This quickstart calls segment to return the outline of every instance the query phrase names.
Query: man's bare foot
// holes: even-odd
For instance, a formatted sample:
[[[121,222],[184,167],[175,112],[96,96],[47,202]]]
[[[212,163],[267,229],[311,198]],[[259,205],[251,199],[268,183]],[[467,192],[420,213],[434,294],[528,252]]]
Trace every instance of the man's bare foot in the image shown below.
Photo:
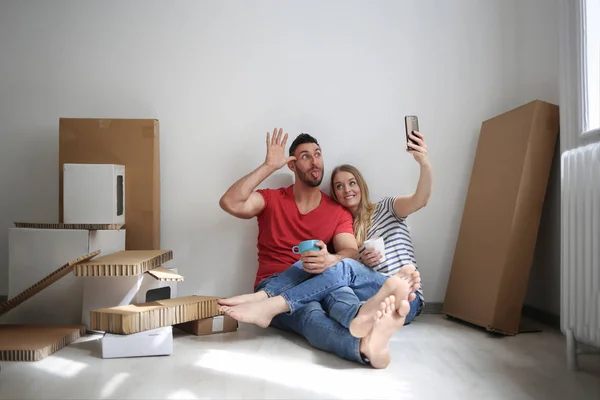
[[[219,310],[240,322],[251,323],[266,329],[270,324],[272,319],[279,314],[290,310],[286,300],[281,296],[277,296],[262,300],[242,303],[234,306],[223,306],[219,307]]]
[[[267,293],[261,290],[260,291],[253,293],[240,295],[227,298],[219,299],[218,304],[225,306],[233,306],[244,303],[258,301],[263,300],[268,298]]]
[[[395,299],[394,311],[403,312],[400,316],[405,317],[410,310],[410,304],[407,310],[404,309],[403,302],[407,302],[409,294],[411,289],[407,281],[396,274],[388,278],[380,290],[363,305],[361,306],[357,315],[351,323],[349,327],[350,333],[355,337],[361,338],[367,336],[373,327],[376,314],[380,309],[381,305],[389,295],[393,295]]]
[[[391,360],[389,346],[389,342],[393,334],[404,325],[405,319],[405,315],[410,311],[410,305],[407,300],[401,300],[400,305],[401,309],[396,310],[396,300],[392,294],[384,300],[377,311],[374,320],[373,328],[370,334],[362,339],[360,345],[360,352],[369,359],[371,366],[378,369],[386,368],[389,364]]]
[[[415,299],[416,295],[417,294],[413,293],[421,287],[421,283],[420,272],[416,270],[416,267],[412,264],[408,264],[401,267],[400,269],[395,275],[407,281],[410,287],[410,293],[408,299],[409,302]]]

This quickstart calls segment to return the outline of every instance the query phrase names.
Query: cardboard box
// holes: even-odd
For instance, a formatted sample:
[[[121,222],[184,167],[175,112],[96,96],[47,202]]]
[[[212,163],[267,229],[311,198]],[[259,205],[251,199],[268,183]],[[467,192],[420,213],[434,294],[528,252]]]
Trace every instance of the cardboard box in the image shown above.
[[[101,256],[86,262],[80,263],[73,268],[73,274],[79,277],[87,276],[108,277],[137,276],[156,268],[173,259],[173,253],[171,250],[124,250]]]
[[[85,332],[82,325],[70,326],[34,325],[0,325],[0,361],[39,361],[54,353],[80,338]]]
[[[172,326],[165,327],[154,329],[129,335],[119,335],[106,333],[101,340],[102,358],[120,358],[131,357],[162,356],[171,355],[173,351],[173,341]]]
[[[541,214],[559,129],[559,111],[557,106],[540,101],[534,101],[484,122],[482,126],[457,242],[443,308],[445,314],[502,334],[518,334],[522,307],[526,294],[530,270],[533,259]]]
[[[235,332],[238,328],[238,321],[227,315],[216,316],[178,324],[173,326],[184,331],[198,336],[209,335],[218,333]]]
[[[69,163],[94,164],[116,164],[125,166],[127,177],[125,184],[125,204],[126,250],[143,250],[160,249],[160,183],[159,122],[154,119],[110,119],[78,118],[60,118],[59,125],[59,222],[64,222],[63,209],[64,204],[63,193],[63,165]]]
[[[205,318],[221,315],[217,301],[220,297],[208,296],[188,296],[140,304],[100,309],[91,311],[91,330],[120,334],[130,334]]]
[[[98,250],[105,254],[122,250],[125,245],[125,230],[101,230],[95,231],[66,229],[9,228],[9,239],[8,298],[12,298],[53,272],[67,261]],[[79,325],[81,321],[82,293],[83,283],[70,273],[0,318],[3,323],[24,324]]]
[[[64,223],[71,224],[83,223],[100,224],[125,224],[125,195],[124,191],[125,179],[125,169],[123,165],[105,164],[63,164],[63,175]]]

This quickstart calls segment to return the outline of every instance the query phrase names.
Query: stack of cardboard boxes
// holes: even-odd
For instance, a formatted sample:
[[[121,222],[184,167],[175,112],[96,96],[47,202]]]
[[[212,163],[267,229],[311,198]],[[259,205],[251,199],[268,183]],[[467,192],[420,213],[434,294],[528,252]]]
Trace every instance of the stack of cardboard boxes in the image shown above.
[[[237,330],[237,322],[219,314],[215,296],[191,296],[177,299],[177,283],[184,279],[169,262],[174,258],[172,250],[160,250],[160,190],[158,146],[158,120],[118,120],[60,119],[60,200],[60,223],[18,223],[9,232],[9,300],[0,307],[0,359],[36,360],[61,348],[52,344],[53,351],[19,356],[15,339],[35,324],[37,328],[33,343],[39,347],[65,329],[49,329],[70,327],[69,340],[53,338],[64,346],[80,336],[72,332],[98,331],[105,333],[102,339],[102,353],[104,358],[171,354],[173,347],[172,325],[197,335]]]

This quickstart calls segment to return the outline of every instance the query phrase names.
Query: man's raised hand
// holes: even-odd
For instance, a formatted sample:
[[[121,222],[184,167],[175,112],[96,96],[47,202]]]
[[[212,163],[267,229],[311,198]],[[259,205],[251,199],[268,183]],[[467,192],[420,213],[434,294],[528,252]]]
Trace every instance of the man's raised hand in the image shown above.
[[[267,152],[265,160],[266,165],[276,170],[280,169],[290,161],[296,160],[295,156],[285,157],[285,146],[289,135],[286,132],[282,140],[283,129],[279,127],[279,131],[275,128],[271,139],[269,132],[267,132],[266,140],[267,148]]]

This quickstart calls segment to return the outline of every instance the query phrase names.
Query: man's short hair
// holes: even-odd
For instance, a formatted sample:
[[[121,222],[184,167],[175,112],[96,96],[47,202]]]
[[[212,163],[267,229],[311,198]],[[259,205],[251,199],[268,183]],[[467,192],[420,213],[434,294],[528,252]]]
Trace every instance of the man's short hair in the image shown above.
[[[301,134],[297,136],[290,146],[289,151],[289,155],[291,156],[294,154],[297,147],[302,144],[311,143],[315,143],[318,147],[319,145],[318,141],[315,138],[310,135],[306,133],[301,133]]]

